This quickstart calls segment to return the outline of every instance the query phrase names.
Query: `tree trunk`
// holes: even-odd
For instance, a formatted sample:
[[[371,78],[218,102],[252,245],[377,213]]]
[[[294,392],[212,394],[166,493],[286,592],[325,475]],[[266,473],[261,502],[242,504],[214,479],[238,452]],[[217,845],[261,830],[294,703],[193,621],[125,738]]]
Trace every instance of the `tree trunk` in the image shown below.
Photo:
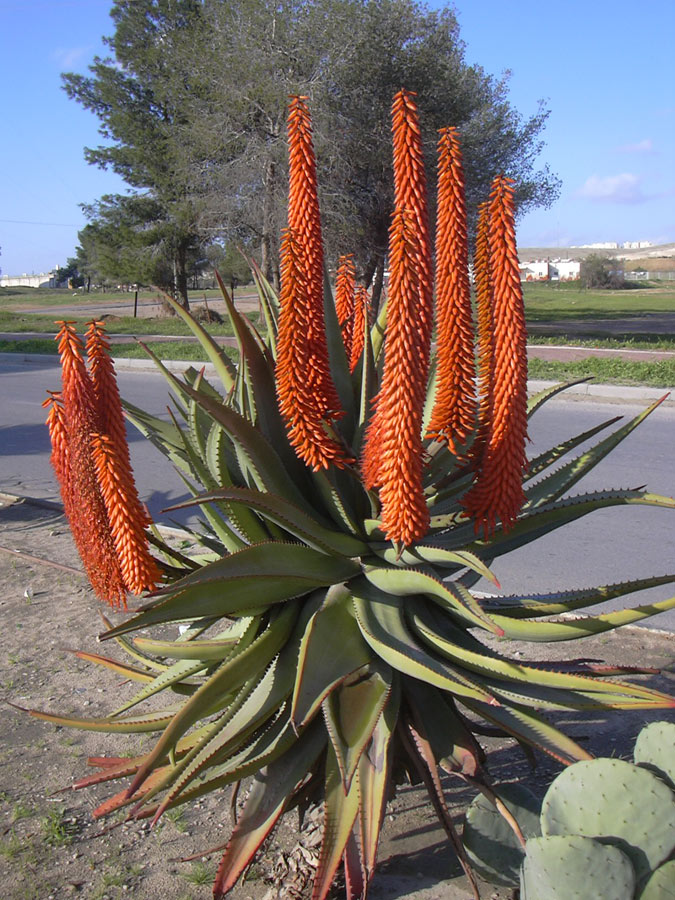
[[[382,219],[374,223],[375,238],[373,251],[364,270],[364,282],[367,288],[372,286],[371,297],[371,312],[374,318],[377,317],[382,296],[386,256],[388,247],[388,219]]]
[[[263,212],[261,254],[261,269],[266,279],[278,289],[278,267],[275,263],[275,255],[273,250],[274,232],[274,188],[276,177],[276,166],[274,160],[268,160],[263,177]]]
[[[383,288],[384,281],[385,259],[384,255],[378,255],[375,273],[371,298],[371,308],[373,317],[376,318],[379,311]]]
[[[187,256],[186,247],[184,242],[179,242],[178,246],[174,255],[173,263],[174,273],[174,284],[175,298],[185,310],[189,310],[188,289],[187,264]]]

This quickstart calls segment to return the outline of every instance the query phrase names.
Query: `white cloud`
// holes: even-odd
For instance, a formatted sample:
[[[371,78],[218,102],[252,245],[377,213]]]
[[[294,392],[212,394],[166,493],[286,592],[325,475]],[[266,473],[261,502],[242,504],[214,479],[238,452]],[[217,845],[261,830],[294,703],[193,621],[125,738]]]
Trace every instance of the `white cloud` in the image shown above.
[[[628,172],[616,175],[606,176],[591,175],[577,192],[578,195],[594,201],[624,204],[636,204],[644,202],[648,199],[642,192],[641,179],[635,175]]]
[[[63,70],[69,70],[76,67],[84,57],[89,55],[92,49],[92,46],[80,46],[82,47],[56,48],[50,53],[50,58]]]
[[[649,154],[654,152],[654,145],[651,138],[646,138],[635,143],[623,145],[617,148],[620,152],[633,153],[644,153]]]

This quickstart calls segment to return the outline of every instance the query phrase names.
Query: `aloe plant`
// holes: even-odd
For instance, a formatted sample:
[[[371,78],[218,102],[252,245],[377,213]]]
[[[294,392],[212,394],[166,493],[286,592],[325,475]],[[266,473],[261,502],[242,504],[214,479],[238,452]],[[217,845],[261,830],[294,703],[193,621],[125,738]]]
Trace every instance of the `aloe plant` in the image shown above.
[[[611,422],[525,460],[527,419],[562,387],[526,399],[525,331],[514,238],[513,188],[499,177],[482,215],[476,265],[478,320],[474,334],[468,278],[461,158],[455,133],[441,135],[436,267],[438,366],[432,349],[434,276],[421,147],[413,94],[401,91],[393,105],[396,209],[392,224],[388,301],[373,325],[368,321],[363,291],[354,285],[338,320],[323,260],[309,111],[303,98],[293,98],[289,116],[289,227],[283,240],[281,297],[253,266],[264,322],[259,331],[238,312],[224,285],[220,285],[238,344],[238,356],[229,357],[179,305],[167,298],[204,346],[222,384],[214,385],[194,369],[178,379],[156,361],[174,391],[175,415],[168,423],[127,404],[127,416],[181,472],[204,521],[192,534],[200,552],[187,557],[166,544],[156,528],[149,538],[161,557],[161,584],[129,619],[108,628],[100,640],[117,642],[131,661],[81,654],[138,682],[138,690],[106,718],[86,719],[33,710],[33,715],[58,724],[107,732],[157,734],[153,749],[140,757],[92,760],[99,771],[77,782],[76,787],[122,780],[124,785],[94,811],[96,818],[126,808],[130,819],[149,817],[155,823],[166,810],[250,778],[247,800],[223,853],[213,892],[220,898],[232,888],[284,811],[311,801],[324,803],[324,834],[311,897],[324,900],[340,862],[344,862],[348,898],[365,897],[374,871],[385,804],[396,784],[407,778],[422,782],[456,852],[466,864],[438,779],[443,770],[488,788],[479,738],[487,727],[569,763],[590,758],[583,748],[547,722],[542,710],[673,706],[675,699],[614,677],[631,670],[579,661],[543,666],[509,657],[509,639],[537,642],[576,640],[675,607],[675,598],[609,614],[566,619],[559,615],[674,580],[666,575],[564,593],[484,597],[471,591],[482,577],[499,585],[490,565],[502,555],[600,508],[640,504],[673,509],[675,501],[643,490],[611,490],[569,496],[574,485],[651,412],[654,406],[566,463],[562,459]],[[183,624],[180,635],[168,638],[165,625]],[[479,394],[471,364],[478,347]],[[503,637],[498,650],[481,638]],[[144,702],[168,693],[166,705]]]

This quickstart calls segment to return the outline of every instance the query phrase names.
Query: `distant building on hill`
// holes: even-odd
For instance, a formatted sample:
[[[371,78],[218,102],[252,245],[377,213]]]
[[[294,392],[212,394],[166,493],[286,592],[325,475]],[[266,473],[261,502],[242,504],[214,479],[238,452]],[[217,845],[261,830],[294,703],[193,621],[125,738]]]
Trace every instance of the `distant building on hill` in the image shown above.
[[[564,281],[577,280],[580,276],[580,261],[568,259],[540,259],[520,263],[521,280],[529,282],[558,281]]]
[[[589,249],[610,250],[613,249],[618,249],[620,245],[618,242],[599,242],[588,244],[578,245],[580,248]]]
[[[55,271],[46,273],[34,274],[25,274],[18,276],[0,276],[0,287],[20,287],[43,288],[56,288],[56,282]]]

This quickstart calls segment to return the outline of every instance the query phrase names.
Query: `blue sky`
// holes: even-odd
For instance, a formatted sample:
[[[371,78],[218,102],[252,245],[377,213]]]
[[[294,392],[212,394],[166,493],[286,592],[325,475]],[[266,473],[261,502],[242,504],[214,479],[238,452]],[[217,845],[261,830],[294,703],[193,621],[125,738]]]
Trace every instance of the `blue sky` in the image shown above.
[[[576,0],[550,5],[537,0],[457,0],[456,5],[467,60],[496,75],[511,70],[510,101],[524,116],[534,113],[541,98],[551,110],[539,163],[547,163],[564,181],[560,198],[551,209],[531,212],[518,224],[520,246],[562,245],[607,241],[648,240],[659,243],[675,241],[675,56],[672,52],[672,36],[675,32],[674,0],[651,0],[643,5],[625,0]],[[85,164],[82,148],[99,143],[97,119],[64,95],[59,76],[61,71],[84,71],[96,53],[102,54],[101,36],[111,32],[108,0],[0,0],[0,267],[5,275],[45,271],[73,254],[79,229],[86,223],[78,204],[125,188],[120,178]]]

